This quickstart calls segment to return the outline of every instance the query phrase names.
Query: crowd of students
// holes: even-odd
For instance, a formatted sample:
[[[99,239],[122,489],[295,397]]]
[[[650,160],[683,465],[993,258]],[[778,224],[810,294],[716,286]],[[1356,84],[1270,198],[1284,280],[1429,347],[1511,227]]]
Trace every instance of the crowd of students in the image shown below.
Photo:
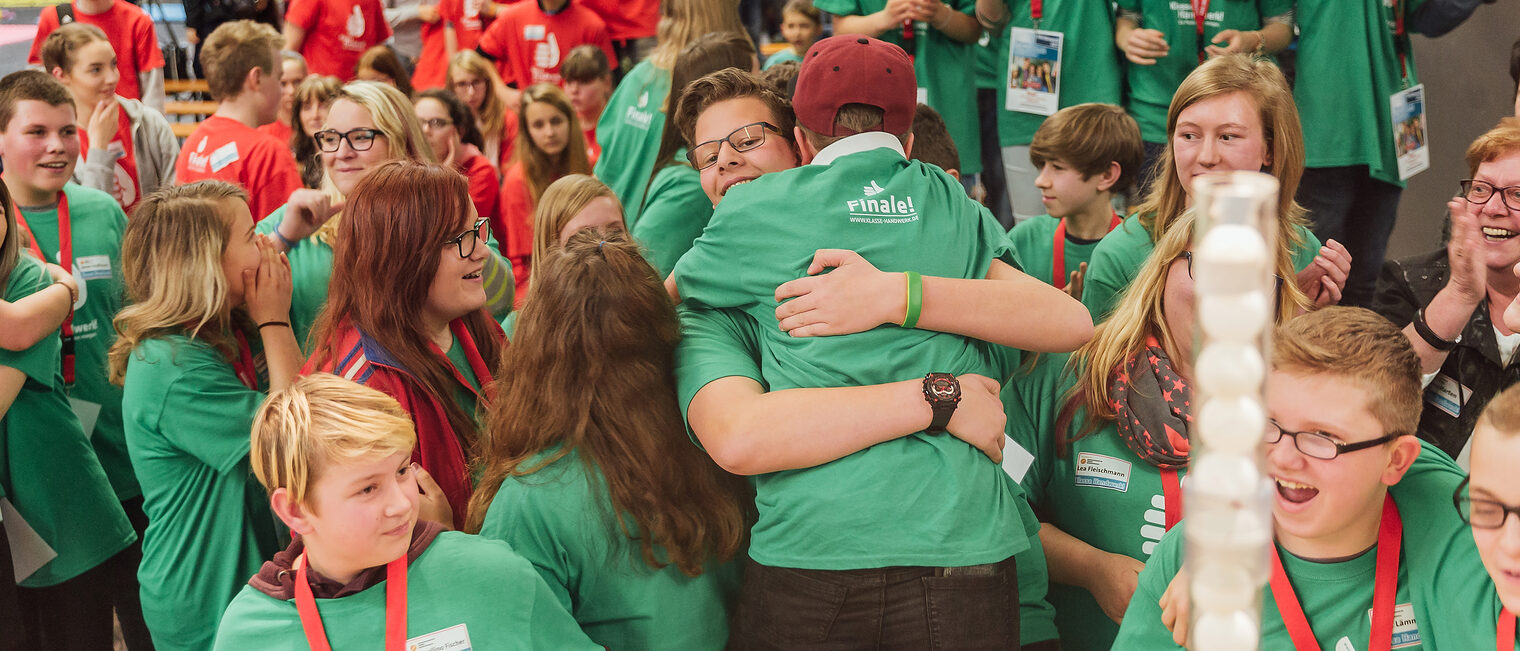
[[[1230,3],[1062,0],[788,0],[777,18],[788,47],[762,59],[734,1],[294,0],[196,8],[192,38],[216,111],[180,142],[163,115],[163,65],[147,15],[123,0],[81,0],[42,11],[31,69],[0,78],[0,629],[0,648],[108,649],[117,633],[129,649],[375,648],[630,649],[1153,649],[1185,646],[1191,633],[1181,485],[1189,469],[1195,326],[1191,244],[1196,179],[1215,171],[1267,172],[1280,186],[1271,263],[1277,280],[1261,459],[1272,484],[1273,576],[1262,592],[1261,648],[1513,649],[1520,591],[1520,485],[1509,470],[1520,457],[1520,299],[1520,114],[1473,141],[1457,184],[1447,241],[1430,254],[1382,262],[1401,182],[1387,97],[1415,83],[1407,34],[1446,32],[1474,10],[1467,0]],[[1295,51],[1292,79],[1272,55]]]

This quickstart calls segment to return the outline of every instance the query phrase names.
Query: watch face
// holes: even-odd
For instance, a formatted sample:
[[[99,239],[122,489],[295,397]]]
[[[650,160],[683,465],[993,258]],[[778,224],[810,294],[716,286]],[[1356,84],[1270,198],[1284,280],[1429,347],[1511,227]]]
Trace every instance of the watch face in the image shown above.
[[[935,398],[939,400],[953,400],[959,397],[960,393],[960,387],[952,378],[944,377],[937,377],[931,380],[928,388]]]

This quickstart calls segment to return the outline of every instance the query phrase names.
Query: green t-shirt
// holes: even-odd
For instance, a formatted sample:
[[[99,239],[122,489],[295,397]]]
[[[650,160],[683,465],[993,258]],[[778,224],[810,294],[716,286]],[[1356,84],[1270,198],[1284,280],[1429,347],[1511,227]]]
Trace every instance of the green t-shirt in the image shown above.
[[[628,216],[641,213],[644,194],[660,147],[666,116],[664,104],[670,92],[671,72],[656,66],[647,59],[632,68],[615,89],[597,125],[597,139],[602,148],[602,153],[594,170],[595,175],[613,190]]]
[[[121,389],[108,381],[107,352],[116,339],[112,321],[124,302],[124,287],[120,272],[120,252],[127,219],[120,207],[109,194],[69,182],[63,187],[69,203],[75,275],[83,304],[76,307],[73,319],[75,361],[75,381],[68,392],[71,398],[100,406],[90,441],[118,499],[123,501],[141,495],[141,490],[133,473],[124,438],[121,411]],[[23,210],[22,213],[48,262],[59,263],[58,213],[55,209],[37,212]]]
[[[1451,496],[1463,476],[1451,459],[1426,442],[1420,456],[1401,481],[1390,489],[1404,524],[1392,649],[1494,649],[1493,605],[1480,603],[1483,587],[1492,595],[1470,534],[1452,506]],[[1334,563],[1321,563],[1297,558],[1279,546],[1278,551],[1284,568],[1322,649],[1366,649],[1370,635],[1370,614],[1376,569],[1376,547],[1353,559]],[[1114,648],[1178,649],[1160,620],[1159,599],[1183,562],[1185,521],[1165,536],[1141,575]],[[1269,585],[1262,591],[1262,649],[1294,650]]]
[[[138,573],[144,617],[159,649],[205,649],[210,645],[222,613],[242,584],[280,547],[266,493],[251,474],[248,463],[252,417],[266,394],[246,387],[235,374],[232,364],[211,345],[178,334],[142,341],[128,358],[122,411],[133,465],[142,485],[149,525],[144,537],[141,563]]]
[[[1251,31],[1260,29],[1267,19],[1291,13],[1296,0],[1217,0],[1210,2],[1205,20],[1203,36],[1199,36],[1191,4],[1174,0],[1116,0],[1120,11],[1140,14],[1140,28],[1159,30],[1169,46],[1168,55],[1157,59],[1155,65],[1138,65],[1126,62],[1125,67],[1128,90],[1124,105],[1139,124],[1144,142],[1165,144],[1167,111],[1178,86],[1199,64],[1197,54],[1223,30]]]
[[[959,172],[963,176],[982,172],[980,128],[976,99],[975,56],[974,43],[962,43],[921,21],[916,21],[913,52],[916,81],[926,104],[940,113],[959,153]],[[836,15],[868,15],[884,10],[888,0],[814,0],[818,9]],[[946,0],[945,4],[954,10],[970,15],[974,13],[975,0]],[[894,27],[876,38],[899,46],[903,46],[902,29]]]
[[[917,433],[882,443],[815,467],[753,476],[759,520],[752,529],[750,555],[755,562],[774,567],[835,570],[905,566],[959,566],[996,562],[1026,550],[1029,544],[1016,501],[1024,499],[1017,483],[979,451],[952,436]],[[765,387],[760,367],[776,363],[761,353],[761,331],[769,329],[735,309],[694,309],[682,307],[683,337],[677,352],[677,381],[683,414],[700,388],[715,380],[734,376],[749,377]],[[927,370],[949,368],[934,361],[937,355],[928,347],[916,349],[921,367],[893,379],[921,377]],[[1005,360],[1001,367],[982,371],[990,377],[1003,378],[1017,361]],[[869,354],[889,357],[880,348]]]
[[[1016,376],[1004,393],[1005,405],[1017,398],[1029,412],[1029,419],[1010,419],[1010,437],[1035,457],[1021,485],[1043,521],[1104,552],[1124,555],[1143,561],[1149,557],[1164,533],[1165,503],[1160,471],[1133,454],[1120,438],[1113,423],[1106,424],[1091,434],[1071,443],[1064,456],[1057,456],[1055,437],[1055,421],[1067,389],[1076,381],[1066,369],[1069,354],[1044,354],[1026,376]],[[1110,649],[1119,626],[1106,616],[1091,594],[1082,588],[1061,584],[1050,584],[1049,596],[1064,649]],[[1085,423],[1086,410],[1078,410],[1067,432],[1074,437]]]
[[[418,649],[470,649],[477,651],[595,650],[601,648],[589,640],[526,561],[504,543],[445,530],[409,565],[407,575],[407,634],[411,639],[458,627],[463,629],[448,632],[448,640],[468,638],[469,646],[426,646]],[[293,600],[277,600],[246,584],[232,601],[216,635],[215,649],[233,651],[248,649],[305,649],[309,647]],[[342,598],[315,600],[328,638],[334,651],[379,649],[384,646],[386,585],[384,581],[365,590]]]
[[[1141,225],[1137,214],[1125,220],[1123,224],[1103,238],[1092,252],[1084,282],[1082,301],[1088,308],[1096,324],[1105,321],[1118,302],[1119,296],[1134,278],[1156,246],[1147,228]],[[1322,243],[1314,233],[1299,225],[1296,229],[1302,240],[1302,245],[1292,248],[1290,255],[1295,270],[1300,271],[1307,267],[1319,253]]]
[[[640,215],[630,226],[631,234],[643,245],[647,259],[662,278],[668,275],[707,225],[714,208],[701,186],[700,174],[686,163],[676,163],[663,168],[655,175]],[[678,160],[684,160],[684,149],[677,153]]]
[[[298,243],[296,247],[285,253],[290,264],[292,279],[292,291],[290,317],[293,331],[304,352],[309,353],[314,348],[308,337],[326,300],[333,267],[334,251],[330,245],[315,237],[308,237]],[[257,224],[256,232],[266,235],[272,235],[283,220],[288,204],[281,206]]]
[[[1059,78],[1059,107],[1063,108],[1087,102],[1121,104],[1121,88],[1120,55],[1114,45],[1115,21],[1109,0],[1043,0],[1043,15],[1038,29],[1063,33],[1063,47],[1060,67],[1063,71]],[[1002,30],[998,95],[1000,144],[1005,147],[1028,145],[1046,116],[1005,110],[1009,75],[1008,64],[1010,41],[1008,35],[1013,27],[1034,28],[1030,0],[1013,0],[1008,3],[1012,18],[1010,24]]]
[[[612,502],[601,473],[589,468],[576,450],[529,475],[506,478],[490,504],[479,535],[504,541],[531,562],[560,603],[593,641],[609,649],[723,649],[728,637],[729,607],[737,591],[740,571],[738,562],[710,562],[701,576],[688,577],[674,563],[656,571],[643,561],[640,545],[619,531],[611,516]],[[533,467],[548,457],[547,451],[528,461],[525,467]]]
[[[7,496],[21,516],[58,555],[19,584],[24,587],[39,588],[57,585],[95,567],[131,544],[137,538],[68,400],[60,365],[60,340],[56,331],[23,351],[0,350],[0,365],[21,371],[26,377],[21,390],[0,419],[0,495]],[[51,278],[40,264],[23,254],[5,284],[4,299],[14,302],[51,285]]]
[[[1054,284],[1054,234],[1061,220],[1048,215],[1042,215],[1021,222],[1009,231],[1009,241],[1027,274],[1048,284]],[[1100,240],[1086,241],[1074,238],[1068,233],[1065,238],[1063,250],[1064,260],[1063,278],[1069,279],[1072,272],[1078,270],[1080,264],[1089,261],[1095,248]]]
[[[474,416],[477,421],[481,419],[477,413],[478,401],[477,395],[481,388],[479,380],[469,362],[463,347],[455,336],[446,355],[449,362],[469,384],[468,388],[456,381],[452,385],[453,400],[465,413]]]
[[[1295,11],[1300,34],[1297,49],[1297,69],[1316,73],[1297,76],[1294,92],[1304,130],[1307,168],[1363,165],[1370,166],[1370,177],[1400,186],[1392,136],[1390,96],[1404,87],[1394,35],[1393,0],[1299,0]],[[1407,35],[1400,46],[1406,52],[1410,87],[1419,83]],[[1404,0],[1402,4],[1406,21],[1425,4],[1425,0]]]
[[[1002,67],[1007,61],[1001,61],[1000,57],[1006,57],[1008,53],[1007,34],[1006,30],[993,33],[985,31],[976,46],[976,88],[981,89],[998,89]]]
[[[767,70],[778,64],[786,62],[802,62],[802,56],[796,53],[793,47],[789,46],[773,54],[766,58],[762,69]]]

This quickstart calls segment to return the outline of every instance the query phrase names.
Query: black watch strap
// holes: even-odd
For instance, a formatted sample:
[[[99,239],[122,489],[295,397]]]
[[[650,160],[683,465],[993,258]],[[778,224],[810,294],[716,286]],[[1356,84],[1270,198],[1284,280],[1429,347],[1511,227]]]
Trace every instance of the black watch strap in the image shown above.
[[[928,433],[936,434],[945,432],[957,406],[961,398],[961,387],[954,375],[947,373],[927,373],[923,381],[923,393],[933,412],[931,423],[924,431]]]
[[[1453,349],[1461,342],[1462,338],[1459,333],[1453,340],[1444,339],[1438,335],[1431,329],[1426,321],[1423,306],[1417,312],[1415,318],[1412,323],[1417,334],[1429,345],[1437,351],[1449,351]]]

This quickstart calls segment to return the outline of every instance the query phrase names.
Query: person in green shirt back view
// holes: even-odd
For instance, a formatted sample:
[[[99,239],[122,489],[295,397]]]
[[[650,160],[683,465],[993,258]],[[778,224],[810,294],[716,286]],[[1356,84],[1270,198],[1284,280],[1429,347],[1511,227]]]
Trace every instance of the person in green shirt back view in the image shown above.
[[[592,228],[578,232],[537,267],[532,300],[521,310],[512,346],[504,353],[498,377],[497,397],[487,418],[483,476],[470,504],[467,530],[506,543],[531,561],[559,601],[594,641],[610,649],[723,649],[728,639],[728,621],[738,581],[752,494],[744,480],[723,471],[686,436],[676,399],[673,358],[681,326],[656,273],[642,257],[638,244],[620,229]]]
[[[1136,121],[1115,105],[1088,103],[1062,109],[1041,125],[1029,147],[1031,161],[1040,172],[1034,181],[1048,214],[1023,221],[1009,230],[1010,241],[1027,273],[1081,300],[1088,261],[1100,240],[1120,224],[1120,218],[1112,206],[1113,196],[1125,192],[1138,178],[1144,153]]]
[[[594,168],[594,175],[612,188],[628,215],[639,215],[642,211],[647,187],[659,150],[665,122],[665,113],[673,109],[674,99],[671,86],[671,70],[679,53],[699,37],[710,32],[748,33],[739,17],[737,0],[664,0],[660,3],[660,27],[654,51],[625,75],[614,90],[596,126],[596,136],[602,152]]]
[[[1266,385],[1268,419],[1264,435],[1264,473],[1270,481],[1274,539],[1270,560],[1270,580],[1261,593],[1260,648],[1269,651],[1305,649],[1492,649],[1495,608],[1479,598],[1492,592],[1477,561],[1478,553],[1452,505],[1452,494],[1462,482],[1461,470],[1442,451],[1414,436],[1420,409],[1419,359],[1396,327],[1368,309],[1328,307],[1294,319],[1276,329]],[[1190,627],[1189,580],[1182,563],[1186,520],[1164,536],[1139,578],[1114,649],[1179,649],[1196,631]]]
[[[599,648],[578,628],[528,562],[504,544],[447,530],[441,522],[452,519],[446,501],[425,499],[422,492],[438,488],[411,458],[417,440],[411,417],[387,394],[320,372],[300,379],[284,390],[274,392],[252,419],[251,470],[269,494],[268,505],[298,537],[247,581],[222,616],[214,647],[218,650],[328,648],[339,650],[379,649],[586,650]]]

